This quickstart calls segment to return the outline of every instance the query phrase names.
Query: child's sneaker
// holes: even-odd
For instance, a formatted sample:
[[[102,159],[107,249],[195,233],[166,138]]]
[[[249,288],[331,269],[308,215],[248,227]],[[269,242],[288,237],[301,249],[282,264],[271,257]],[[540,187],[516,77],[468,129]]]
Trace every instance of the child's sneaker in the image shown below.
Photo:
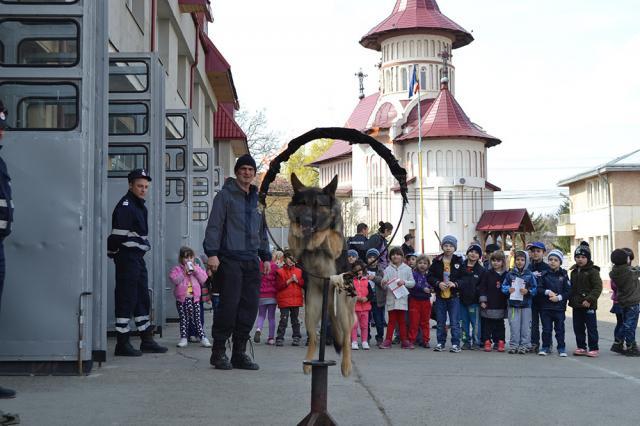
[[[492,345],[490,340],[486,340],[484,344],[484,351],[487,352],[491,352],[492,350]]]
[[[508,353],[511,354],[516,354],[517,352],[517,348],[513,347],[509,349]]]
[[[442,344],[438,343],[434,349],[435,352],[443,352],[444,350],[444,346]]]
[[[456,345],[453,345],[450,350],[451,353],[460,353],[461,351],[461,350],[460,346]]]
[[[261,337],[261,330],[259,329],[257,329],[254,335],[254,342],[256,343],[260,343]]]
[[[537,344],[532,344],[531,349],[532,352],[535,353],[539,353],[539,345]]]
[[[392,346],[392,341],[390,340],[384,340],[382,344],[378,347],[381,349],[390,349]]]
[[[207,337],[203,337],[200,342],[200,343],[202,347],[206,347],[208,348],[212,347],[212,345]]]
[[[293,337],[292,342],[292,346],[300,346],[300,339],[301,341],[300,337]]]
[[[370,348],[369,343],[367,341],[363,341],[365,342],[362,342],[362,349],[365,350],[369,350]]]
[[[558,349],[559,356],[562,357],[567,357],[567,355],[566,350],[562,349]]]
[[[497,348],[498,352],[504,352],[505,350],[505,341],[501,340],[498,342],[498,346]]]
[[[268,345],[275,345],[275,339],[273,338],[268,338],[267,342],[265,343]]]
[[[276,342],[276,344],[274,345],[279,346],[284,346],[284,341],[282,340],[277,339]]]
[[[359,350],[359,346],[357,342],[353,341],[355,342],[352,342],[351,347],[352,350]]]
[[[539,356],[547,356],[548,354],[548,349],[546,348],[541,348],[538,353]]]
[[[182,348],[186,347],[188,344],[188,339],[186,338],[181,338],[178,344],[177,343],[177,347]]]
[[[472,348],[471,344],[469,342],[465,342],[462,346],[462,350],[471,350]]]
[[[402,342],[401,347],[403,349],[415,349],[415,348],[414,344],[407,340],[406,340]]]
[[[574,356],[585,356],[587,355],[587,351],[586,350],[581,348],[577,348],[573,353]]]
[[[517,353],[520,354],[526,354],[528,353],[528,349],[525,347],[520,347],[519,349],[518,347]]]
[[[627,349],[623,352],[625,356],[634,357],[639,357],[640,355],[640,351],[638,350],[637,343],[633,343],[629,344]]]
[[[594,358],[599,356],[599,350],[591,350],[586,353],[586,356]]]
[[[624,354],[625,350],[624,349],[624,343],[620,341],[615,341],[612,345],[610,350],[613,352],[621,354]]]

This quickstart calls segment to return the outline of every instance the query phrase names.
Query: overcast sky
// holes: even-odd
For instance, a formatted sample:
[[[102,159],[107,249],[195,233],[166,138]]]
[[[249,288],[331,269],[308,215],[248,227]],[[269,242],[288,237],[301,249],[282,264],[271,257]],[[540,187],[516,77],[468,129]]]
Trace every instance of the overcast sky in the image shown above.
[[[527,207],[530,212],[551,211],[562,202],[556,182],[640,147],[640,18],[638,0],[617,0],[610,2],[599,0],[438,0],[441,11],[473,34],[475,42],[453,52],[456,71],[456,98],[470,118],[504,143],[489,149],[488,160],[489,181],[504,190],[496,196],[496,208]],[[215,21],[209,28],[210,37],[230,62],[242,109],[265,110],[271,129],[279,132],[284,142],[315,127],[343,125],[358,101],[358,82],[354,74],[361,68],[370,76],[365,80],[366,94],[377,92],[379,53],[362,47],[357,41],[392,12],[395,0],[295,0],[259,1],[216,0],[212,5]]]

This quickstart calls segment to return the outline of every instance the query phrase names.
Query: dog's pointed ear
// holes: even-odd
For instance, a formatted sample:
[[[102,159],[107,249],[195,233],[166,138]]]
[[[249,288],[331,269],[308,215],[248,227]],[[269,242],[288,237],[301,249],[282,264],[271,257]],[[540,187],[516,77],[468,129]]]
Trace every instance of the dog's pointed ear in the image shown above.
[[[293,188],[295,192],[298,192],[306,188],[304,184],[298,178],[295,173],[291,173],[291,183]]]
[[[328,195],[334,196],[338,185],[338,175],[335,175],[331,182],[326,186],[323,188],[323,192]]]

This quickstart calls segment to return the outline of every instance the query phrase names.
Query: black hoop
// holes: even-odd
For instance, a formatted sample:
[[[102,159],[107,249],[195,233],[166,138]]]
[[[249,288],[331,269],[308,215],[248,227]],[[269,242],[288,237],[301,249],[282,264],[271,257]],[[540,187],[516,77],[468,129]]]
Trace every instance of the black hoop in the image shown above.
[[[281,163],[286,162],[299,148],[312,141],[325,138],[326,139],[342,140],[354,144],[368,144],[386,162],[392,174],[398,182],[403,202],[400,218],[393,235],[391,241],[395,238],[401,224],[408,201],[407,174],[405,169],[401,167],[398,161],[390,150],[383,144],[372,137],[354,129],[334,127],[336,128],[316,128],[290,141],[286,149],[270,162],[269,168],[264,177],[259,190],[259,201],[263,208],[263,222],[267,232],[278,249],[282,250],[273,237],[267,224],[265,211],[266,207],[266,199],[270,185],[275,179],[280,170]],[[388,243],[381,252],[375,262],[387,251]]]

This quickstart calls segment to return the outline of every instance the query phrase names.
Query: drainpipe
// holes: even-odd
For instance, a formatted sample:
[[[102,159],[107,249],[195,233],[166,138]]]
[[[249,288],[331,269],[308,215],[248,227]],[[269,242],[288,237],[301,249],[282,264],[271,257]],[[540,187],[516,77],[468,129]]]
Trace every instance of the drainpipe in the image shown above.
[[[190,81],[189,102],[189,108],[193,110],[193,83],[195,71],[199,61],[199,40],[200,26],[196,16],[192,13],[192,18],[194,22],[195,26],[195,60],[191,66],[190,73]]]
[[[155,44],[156,32],[156,20],[157,16],[156,15],[157,0],[151,0],[151,31],[150,36],[151,34],[150,47],[150,52],[154,52],[156,43]]]

